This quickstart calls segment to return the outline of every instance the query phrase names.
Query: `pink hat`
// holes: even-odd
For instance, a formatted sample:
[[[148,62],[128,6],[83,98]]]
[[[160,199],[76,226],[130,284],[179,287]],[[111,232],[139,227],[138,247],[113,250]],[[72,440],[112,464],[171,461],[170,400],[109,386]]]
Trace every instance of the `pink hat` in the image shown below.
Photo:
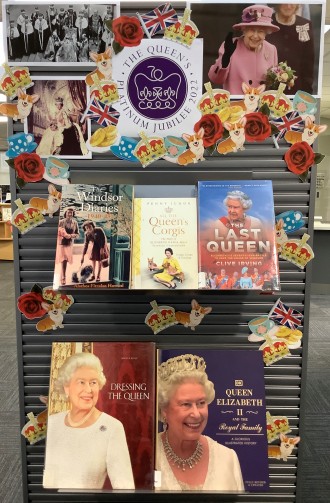
[[[242,13],[242,22],[238,24],[233,25],[233,29],[242,29],[248,27],[255,26],[260,27],[264,27],[274,32],[279,30],[280,28],[272,24],[272,17],[273,9],[267,6],[263,5],[257,4],[245,8]]]

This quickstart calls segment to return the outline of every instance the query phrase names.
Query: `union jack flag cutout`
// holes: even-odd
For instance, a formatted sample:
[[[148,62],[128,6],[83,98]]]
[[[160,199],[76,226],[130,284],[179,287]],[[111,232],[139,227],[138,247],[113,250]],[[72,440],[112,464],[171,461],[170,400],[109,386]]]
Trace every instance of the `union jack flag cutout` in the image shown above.
[[[168,27],[174,24],[178,21],[178,17],[175,10],[170,3],[166,3],[161,5],[153,10],[145,14],[141,14],[137,13],[139,20],[144,31],[148,38],[150,38],[159,32],[164,30]]]
[[[87,117],[96,122],[101,126],[105,127],[111,125],[117,125],[121,113],[109,105],[99,101],[93,98],[85,111],[83,118]]]
[[[303,314],[296,310],[285,305],[279,298],[275,303],[269,314],[269,318],[281,325],[286,326],[294,331],[297,327],[301,327],[303,318]]]
[[[270,122],[276,126],[279,132],[276,136],[277,141],[278,140],[282,139],[287,131],[303,131],[305,125],[304,121],[297,111],[289,113],[280,118],[272,119]]]

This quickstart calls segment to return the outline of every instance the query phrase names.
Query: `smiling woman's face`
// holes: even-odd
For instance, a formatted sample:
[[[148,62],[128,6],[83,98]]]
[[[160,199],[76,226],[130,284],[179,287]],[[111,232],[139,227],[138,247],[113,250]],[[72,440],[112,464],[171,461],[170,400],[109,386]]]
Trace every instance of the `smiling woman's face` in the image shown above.
[[[100,387],[98,377],[98,373],[93,367],[81,366],[74,372],[68,385],[64,386],[65,393],[68,395],[73,409],[78,410],[89,410],[96,405],[98,398]]]
[[[204,429],[207,423],[208,415],[208,406],[206,402],[206,395],[204,386],[194,381],[188,381],[177,386],[167,406],[164,410],[164,414],[168,424],[168,433],[171,440],[177,442],[198,440]]]
[[[265,39],[266,34],[266,30],[259,27],[252,27],[244,30],[243,35],[244,39],[244,43],[248,49],[253,50],[257,50],[260,45],[262,44]]]

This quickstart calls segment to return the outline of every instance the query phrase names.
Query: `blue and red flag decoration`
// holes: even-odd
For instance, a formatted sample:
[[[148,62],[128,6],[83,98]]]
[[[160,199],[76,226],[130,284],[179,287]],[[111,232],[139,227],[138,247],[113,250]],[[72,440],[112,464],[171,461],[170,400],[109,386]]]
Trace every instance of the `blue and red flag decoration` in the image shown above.
[[[99,101],[94,98],[90,102],[87,107],[81,120],[82,122],[86,117],[96,122],[101,126],[117,125],[121,113],[109,105]]]
[[[302,326],[303,317],[302,313],[284,304],[279,298],[275,303],[269,314],[269,318],[278,324],[286,326],[294,331],[298,327]]]
[[[159,6],[153,10],[145,14],[136,13],[138,18],[144,31],[148,38],[150,38],[159,32],[164,30],[168,27],[174,24],[178,21],[178,17],[175,10],[170,3],[166,3]]]
[[[284,137],[285,133],[288,131],[303,131],[305,125],[304,121],[298,112],[294,111],[287,114],[282,117],[272,119],[270,122],[276,126],[279,132],[276,136],[277,141]]]

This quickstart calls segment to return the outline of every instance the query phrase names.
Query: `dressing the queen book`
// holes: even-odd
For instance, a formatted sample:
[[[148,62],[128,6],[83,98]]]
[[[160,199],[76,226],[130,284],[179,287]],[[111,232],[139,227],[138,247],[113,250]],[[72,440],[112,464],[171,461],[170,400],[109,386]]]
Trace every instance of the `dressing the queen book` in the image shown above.
[[[72,184],[63,186],[58,230],[54,276],[54,289],[78,288],[83,289],[96,288],[100,289],[117,288],[129,288],[130,274],[131,241],[132,223],[132,208],[133,186],[125,184],[119,185],[105,185]]]
[[[230,290],[248,289],[274,291],[280,290],[279,277],[278,257],[276,248],[274,207],[272,182],[267,180],[247,180],[245,181],[207,181],[198,183],[198,232],[199,254],[199,288],[209,289]]]
[[[192,197],[179,197],[175,198],[134,198],[134,218],[132,271],[133,289],[196,289],[198,276],[197,263],[197,220],[196,199]]]

